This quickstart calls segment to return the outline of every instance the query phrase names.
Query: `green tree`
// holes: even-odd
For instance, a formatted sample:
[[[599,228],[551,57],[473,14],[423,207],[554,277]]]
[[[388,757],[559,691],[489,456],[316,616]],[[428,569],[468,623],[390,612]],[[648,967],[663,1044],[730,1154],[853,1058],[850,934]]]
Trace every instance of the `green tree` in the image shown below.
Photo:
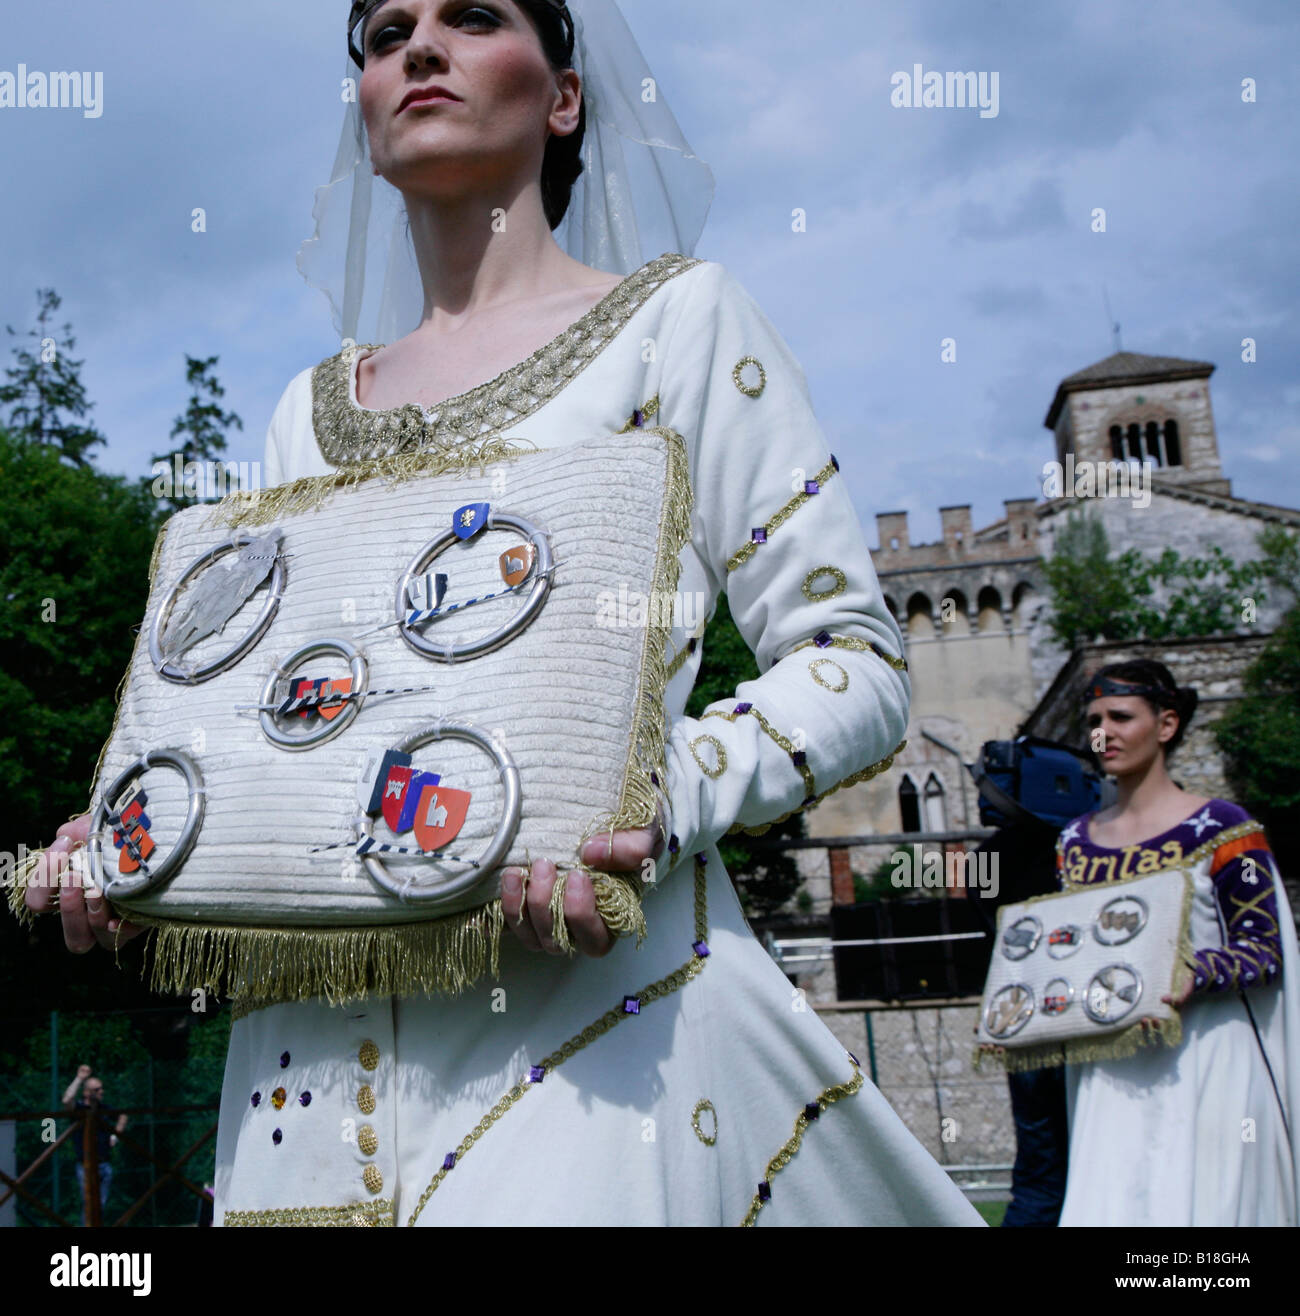
[[[1229,772],[1244,801],[1267,822],[1294,817],[1300,808],[1300,698],[1300,607],[1291,609],[1243,676],[1243,697],[1232,705],[1213,727],[1217,741],[1228,761]]]
[[[164,471],[145,480],[151,492],[173,511],[210,499],[214,492],[199,473],[209,465],[222,463],[227,449],[225,430],[232,426],[243,429],[242,419],[235,413],[223,411],[215,400],[226,395],[213,370],[220,357],[201,359],[186,355],[186,381],[191,391],[186,411],[176,418],[169,438],[183,440],[177,447],[152,459],[155,472],[161,463]],[[182,473],[182,482],[178,488],[175,476],[177,465]],[[229,486],[223,477],[218,493],[223,494]],[[186,472],[186,465],[195,464]]]
[[[753,843],[760,838],[764,842],[806,836],[803,812],[796,812],[792,817],[774,825],[759,838],[750,838],[741,833],[724,837],[718,842],[721,858],[733,880],[745,914],[752,918],[773,914],[786,905],[803,883],[795,862],[795,852],[761,848]],[[686,707],[686,715],[698,718],[710,703],[733,698],[738,684],[759,677],[757,662],[733,620],[725,595],[721,595],[704,635],[700,671]]]
[[[1264,603],[1266,583],[1276,587],[1293,579],[1298,555],[1295,537],[1275,526],[1259,535],[1260,557],[1239,564],[1214,543],[1200,556],[1184,557],[1170,547],[1152,558],[1131,548],[1113,556],[1102,522],[1078,510],[1070,515],[1058,535],[1052,556],[1043,564],[1052,599],[1051,633],[1056,642],[1069,649],[1095,640],[1161,639],[1232,633],[1250,623],[1245,601]]]
[[[80,378],[81,360],[73,360],[69,354],[76,342],[68,322],[63,327],[63,346],[61,350],[49,322],[62,303],[53,289],[40,289],[36,325],[27,335],[37,340],[37,352],[14,346],[15,365],[5,368],[8,382],[0,386],[0,402],[10,405],[6,426],[19,438],[33,444],[53,446],[63,458],[83,469],[90,466],[88,450],[106,440],[95,428],[62,418],[62,412],[74,418],[84,417],[95,404],[88,402]],[[16,330],[7,325],[7,333],[17,338]]]

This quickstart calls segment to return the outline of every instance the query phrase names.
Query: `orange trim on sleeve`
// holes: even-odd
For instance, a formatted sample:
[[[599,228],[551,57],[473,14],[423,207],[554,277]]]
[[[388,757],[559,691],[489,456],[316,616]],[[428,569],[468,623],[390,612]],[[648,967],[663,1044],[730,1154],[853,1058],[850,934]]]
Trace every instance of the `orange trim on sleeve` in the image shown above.
[[[1253,850],[1260,850],[1271,854],[1264,832],[1260,831],[1232,840],[1214,850],[1210,871],[1211,875],[1215,875],[1233,859],[1245,852]]]

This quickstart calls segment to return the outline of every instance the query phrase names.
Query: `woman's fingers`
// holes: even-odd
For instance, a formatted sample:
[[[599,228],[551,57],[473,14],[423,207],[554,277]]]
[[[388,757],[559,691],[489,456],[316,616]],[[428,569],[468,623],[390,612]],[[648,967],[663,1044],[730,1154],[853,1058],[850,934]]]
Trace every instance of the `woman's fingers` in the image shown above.
[[[541,949],[551,954],[562,953],[553,938],[553,922],[549,907],[554,884],[558,874],[555,862],[545,859],[534,860],[525,896],[528,921]]]
[[[608,954],[617,940],[597,910],[594,891],[589,875],[579,869],[569,873],[566,881],[564,907],[565,917],[573,940],[581,953],[598,958]]]
[[[523,899],[523,869],[509,868],[503,871],[502,884],[502,906],[506,924],[527,948],[540,951],[540,944],[529,923]]]
[[[612,850],[608,833],[590,838],[584,845],[581,854],[582,862],[609,872],[639,872],[647,859],[657,858],[662,852],[665,842],[658,825],[646,828],[614,832]]]
[[[86,954],[96,945],[96,936],[90,925],[80,873],[76,868],[64,861],[64,868],[60,875],[60,895],[59,908],[66,944],[69,950],[77,954]]]

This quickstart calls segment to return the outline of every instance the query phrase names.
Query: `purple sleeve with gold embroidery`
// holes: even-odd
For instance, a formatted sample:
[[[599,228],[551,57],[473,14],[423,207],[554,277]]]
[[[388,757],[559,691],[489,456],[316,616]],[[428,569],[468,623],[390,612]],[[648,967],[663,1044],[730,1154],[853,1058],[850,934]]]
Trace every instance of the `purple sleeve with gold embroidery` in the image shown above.
[[[1282,961],[1272,855],[1262,830],[1230,840],[1216,849],[1211,862],[1211,877],[1227,935],[1224,948],[1199,948],[1191,959],[1195,977],[1194,993],[1215,993],[1273,983],[1280,977]]]

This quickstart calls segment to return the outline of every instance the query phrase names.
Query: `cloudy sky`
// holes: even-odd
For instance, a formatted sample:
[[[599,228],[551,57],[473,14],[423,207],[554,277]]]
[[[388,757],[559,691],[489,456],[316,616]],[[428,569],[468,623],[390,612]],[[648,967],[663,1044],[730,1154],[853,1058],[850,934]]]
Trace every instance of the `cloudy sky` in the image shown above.
[[[977,526],[998,518],[1003,497],[1034,495],[1052,443],[1042,423],[1058,380],[1113,351],[1108,302],[1126,350],[1209,360],[1221,451],[1237,495],[1300,507],[1300,338],[1296,249],[1300,17],[1293,0],[1041,0],[876,0],[792,5],[785,0],[622,0],[622,7],[687,137],[717,175],[717,198],[696,254],[726,264],[757,298],[804,364],[819,415],[874,542],[875,512],[906,507],[914,541],[938,537],[938,506],[970,501]],[[313,188],[327,180],[342,123],[338,92],[348,0],[116,0],[44,0],[8,10],[0,70],[103,70],[103,113],[0,108],[7,202],[0,210],[0,324],[30,329],[39,287],[54,287],[64,301],[56,322],[71,321],[96,424],[110,438],[99,465],[143,475],[185,405],[184,354],[221,357],[217,372],[246,428],[232,435],[232,459],[259,459],[270,412],[293,374],[338,350],[326,300],[294,268],[298,245],[311,234]],[[921,68],[998,74],[998,112],[891,106],[891,75]],[[207,233],[191,232],[193,207],[207,209]],[[1257,363],[1241,362],[1244,337],[1257,340]],[[943,339],[956,339],[957,362],[940,361]],[[794,208],[807,211],[807,232],[790,231]],[[1254,79],[1256,102],[1242,102],[1243,79]],[[1092,231],[1097,207],[1106,210],[1106,233]]]

